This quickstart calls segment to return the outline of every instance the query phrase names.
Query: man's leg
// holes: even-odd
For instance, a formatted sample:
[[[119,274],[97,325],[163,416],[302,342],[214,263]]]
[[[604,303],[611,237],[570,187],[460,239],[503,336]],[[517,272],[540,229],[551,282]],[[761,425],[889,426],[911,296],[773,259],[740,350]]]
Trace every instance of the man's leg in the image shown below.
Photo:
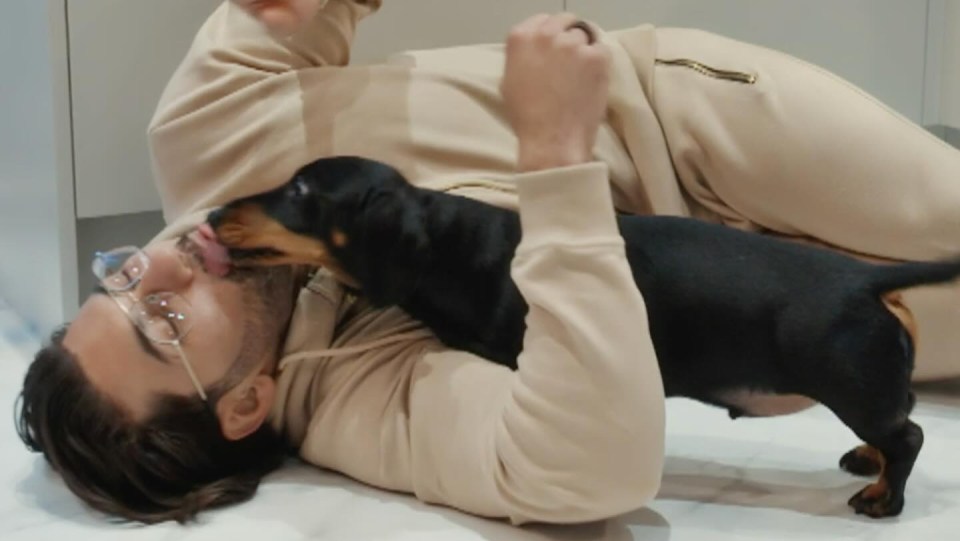
[[[663,126],[680,182],[696,201],[737,224],[747,223],[782,234],[808,237],[851,252],[898,260],[927,260],[960,255],[960,152],[913,124],[852,85],[823,70],[783,54],[694,30],[659,29],[652,103]],[[905,294],[905,301],[918,320],[919,332],[916,378],[921,380],[960,374],[960,283],[949,286],[918,288]]]

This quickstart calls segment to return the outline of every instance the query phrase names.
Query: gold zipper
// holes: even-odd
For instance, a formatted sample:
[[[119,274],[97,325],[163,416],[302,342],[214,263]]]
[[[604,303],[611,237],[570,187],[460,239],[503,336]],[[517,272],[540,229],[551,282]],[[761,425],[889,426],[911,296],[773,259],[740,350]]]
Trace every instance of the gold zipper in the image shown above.
[[[734,71],[717,69],[694,60],[683,58],[678,59],[655,59],[656,65],[676,66],[680,66],[692,69],[702,74],[713,78],[737,82],[745,84],[755,84],[757,80],[758,75]]]
[[[461,181],[438,188],[438,191],[447,193],[458,190],[465,189],[488,189],[492,191],[496,191],[511,194],[515,194],[517,193],[515,188],[503,186],[491,182],[479,181]]]

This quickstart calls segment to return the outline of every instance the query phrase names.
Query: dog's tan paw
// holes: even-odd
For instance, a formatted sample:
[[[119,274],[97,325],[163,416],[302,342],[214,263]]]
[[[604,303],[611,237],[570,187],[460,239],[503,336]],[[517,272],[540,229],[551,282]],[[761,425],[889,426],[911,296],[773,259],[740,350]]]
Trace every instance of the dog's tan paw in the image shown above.
[[[852,474],[860,476],[874,476],[880,474],[883,470],[884,463],[883,456],[873,447],[866,445],[862,445],[848,452],[840,459],[839,464],[840,468]]]
[[[856,513],[866,515],[872,518],[880,518],[896,516],[900,514],[904,506],[904,498],[902,494],[896,496],[890,489],[887,483],[882,479],[876,483],[868,486],[849,499],[848,504],[854,509]]]

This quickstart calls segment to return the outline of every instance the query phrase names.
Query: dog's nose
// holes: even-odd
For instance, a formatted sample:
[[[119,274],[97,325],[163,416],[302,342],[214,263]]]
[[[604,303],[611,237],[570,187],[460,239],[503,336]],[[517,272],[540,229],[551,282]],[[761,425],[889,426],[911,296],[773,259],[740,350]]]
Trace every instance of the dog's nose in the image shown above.
[[[214,210],[209,213],[206,220],[209,225],[215,230],[216,230],[223,220],[226,213],[225,208],[221,207]]]

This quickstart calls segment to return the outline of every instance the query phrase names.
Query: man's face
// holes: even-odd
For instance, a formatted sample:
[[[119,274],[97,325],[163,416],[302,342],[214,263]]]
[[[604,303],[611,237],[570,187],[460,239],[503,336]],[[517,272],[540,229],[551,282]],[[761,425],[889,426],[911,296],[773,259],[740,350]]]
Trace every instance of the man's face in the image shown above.
[[[150,266],[132,293],[138,299],[160,292],[175,293],[190,302],[191,329],[180,343],[202,386],[208,389],[220,381],[236,363],[243,376],[272,369],[291,312],[294,293],[294,275],[289,268],[279,267],[232,271],[224,277],[216,261],[211,261],[204,248],[210,241],[196,231],[179,239],[155,243],[143,250],[149,258]],[[63,345],[74,354],[91,384],[137,421],[148,418],[153,398],[165,394],[188,396],[197,394],[180,357],[174,347],[151,342],[144,337],[132,321],[109,295],[96,292],[85,302],[64,338]]]

